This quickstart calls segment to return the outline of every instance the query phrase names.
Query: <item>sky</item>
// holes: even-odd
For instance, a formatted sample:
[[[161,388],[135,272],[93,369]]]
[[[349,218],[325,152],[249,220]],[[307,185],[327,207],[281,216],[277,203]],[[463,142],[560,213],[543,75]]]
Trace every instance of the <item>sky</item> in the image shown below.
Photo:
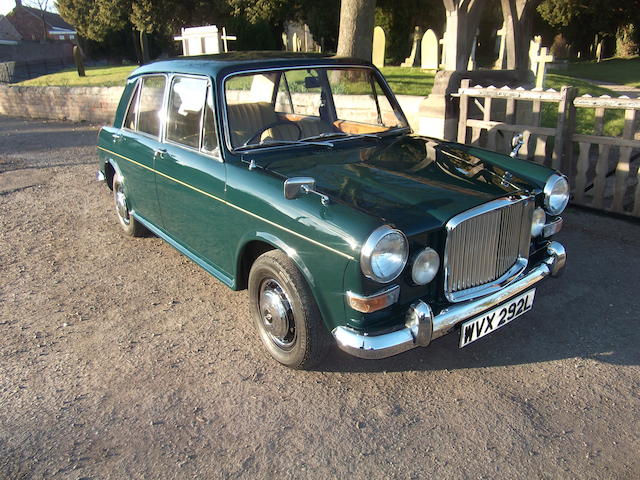
[[[0,0],[0,15],[4,15],[10,12],[15,6],[15,0]],[[28,0],[23,0],[23,5],[30,6],[37,5],[36,1],[31,2]],[[53,0],[50,0],[49,3],[50,4],[48,10],[51,11],[55,11],[55,8],[53,6]]]

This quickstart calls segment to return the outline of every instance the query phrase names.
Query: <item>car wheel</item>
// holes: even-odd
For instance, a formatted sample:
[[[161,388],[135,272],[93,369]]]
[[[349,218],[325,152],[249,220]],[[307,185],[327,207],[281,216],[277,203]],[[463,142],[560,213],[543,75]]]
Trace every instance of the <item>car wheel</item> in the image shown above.
[[[306,281],[292,260],[280,250],[272,250],[259,257],[254,263],[250,271],[248,284],[252,313],[259,336],[270,355],[279,362],[289,367],[297,369],[308,369],[320,363],[327,353],[329,346],[328,332],[322,321],[320,313]]]
[[[129,205],[125,192],[122,177],[117,173],[113,178],[113,188],[112,188],[114,199],[115,209],[118,219],[123,231],[127,236],[136,237],[144,236],[146,229],[130,214]]]

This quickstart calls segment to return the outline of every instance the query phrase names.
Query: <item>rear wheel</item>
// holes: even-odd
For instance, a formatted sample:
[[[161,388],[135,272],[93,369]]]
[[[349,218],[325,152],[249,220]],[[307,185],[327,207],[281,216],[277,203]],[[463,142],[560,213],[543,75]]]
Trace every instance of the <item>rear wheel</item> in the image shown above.
[[[271,356],[279,362],[289,367],[299,369],[307,369],[318,365],[326,355],[330,344],[327,331],[322,321],[319,310],[304,278],[292,260],[281,251],[273,250],[262,255],[254,262],[249,275],[249,294],[254,322],[259,335],[265,347]]]
[[[120,174],[113,175],[113,192],[115,209],[120,225],[126,236],[137,237],[144,236],[146,230],[130,213],[129,205],[124,188],[123,179]]]

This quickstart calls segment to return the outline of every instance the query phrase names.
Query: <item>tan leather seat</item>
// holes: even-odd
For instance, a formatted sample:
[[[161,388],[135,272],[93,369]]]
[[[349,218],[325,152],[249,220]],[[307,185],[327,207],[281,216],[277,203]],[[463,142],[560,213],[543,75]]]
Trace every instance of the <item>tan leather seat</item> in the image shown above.
[[[266,102],[256,102],[254,103],[241,103],[228,105],[228,116],[233,145],[238,146],[242,145],[262,129],[279,121],[279,117],[275,113],[271,104]],[[283,123],[267,130],[258,141],[267,139],[282,140],[295,140],[334,131],[331,126],[318,118],[308,117],[295,122],[300,128],[300,132],[294,126],[286,125],[287,120],[282,120]]]
[[[253,103],[246,103],[232,104],[228,105],[228,117],[233,146],[238,146],[242,145],[259,131],[268,125],[275,123],[277,119],[276,115],[270,103],[264,102],[257,102]]]

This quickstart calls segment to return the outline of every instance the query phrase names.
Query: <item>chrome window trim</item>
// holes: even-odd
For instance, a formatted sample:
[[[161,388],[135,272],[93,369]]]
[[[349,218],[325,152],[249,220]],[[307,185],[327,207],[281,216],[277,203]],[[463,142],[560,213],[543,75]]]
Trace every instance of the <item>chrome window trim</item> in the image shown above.
[[[224,75],[220,81],[221,88],[219,94],[219,100],[222,106],[221,118],[223,120],[224,145],[229,152],[236,154],[242,154],[246,152],[238,152],[231,146],[231,137],[229,128],[228,111],[226,97],[226,83],[229,78],[240,75],[246,75],[263,72],[314,69],[339,69],[358,68],[371,70],[376,78],[382,86],[383,91],[387,97],[394,112],[398,116],[406,123],[404,127],[410,132],[412,132],[409,122],[400,105],[383,75],[373,66],[358,64],[311,64],[307,65],[286,66],[278,67],[267,67],[255,69],[239,70],[233,71]],[[264,147],[257,149],[260,151],[265,151],[290,147],[292,145],[280,146]],[[352,138],[346,137],[344,138],[336,139],[336,141],[350,140]]]
[[[126,111],[120,129],[129,132],[134,133],[161,142],[163,137],[163,129],[165,110],[165,106],[167,95],[167,82],[164,87],[162,106],[160,111],[161,113],[160,124],[160,135],[157,137],[146,132],[138,131],[139,105],[141,96],[139,95],[137,99],[135,125],[135,130],[132,130],[123,126],[126,119]],[[152,73],[148,74],[139,75],[135,80],[137,84],[134,90],[142,90],[143,79],[146,77],[160,76],[165,77],[165,82],[169,78],[169,74],[159,73]],[[128,104],[131,105],[133,94]]]
[[[119,129],[127,131],[134,132],[137,130],[132,130],[126,127],[125,124],[132,103],[137,93],[140,88],[141,83],[140,78],[142,77],[137,77],[130,82],[135,83],[132,93],[127,103],[127,108],[125,109],[125,113],[123,117]],[[135,116],[134,120],[135,128],[137,128],[137,123],[139,100],[139,95],[136,99],[136,109]]]
[[[382,225],[374,230],[369,236],[361,248],[360,259],[360,267],[364,276],[379,283],[388,283],[393,281],[400,276],[406,267],[408,259],[409,249],[408,241],[406,236],[402,231],[392,227],[389,225]],[[405,247],[403,267],[399,270],[397,274],[391,278],[384,280],[377,277],[373,271],[371,264],[371,255],[375,247],[381,239],[389,233],[399,233],[403,238],[405,243]]]
[[[520,194],[499,198],[472,208],[453,217],[449,220],[445,226],[446,233],[445,246],[443,258],[444,276],[443,289],[446,299],[453,303],[469,300],[493,293],[505,287],[514,281],[526,268],[528,264],[528,258],[518,257],[515,263],[507,272],[497,279],[491,282],[485,284],[454,292],[449,292],[447,288],[450,273],[449,250],[449,234],[460,224],[470,219],[492,211],[501,209],[515,204],[522,201],[534,201],[535,197],[531,195]]]

